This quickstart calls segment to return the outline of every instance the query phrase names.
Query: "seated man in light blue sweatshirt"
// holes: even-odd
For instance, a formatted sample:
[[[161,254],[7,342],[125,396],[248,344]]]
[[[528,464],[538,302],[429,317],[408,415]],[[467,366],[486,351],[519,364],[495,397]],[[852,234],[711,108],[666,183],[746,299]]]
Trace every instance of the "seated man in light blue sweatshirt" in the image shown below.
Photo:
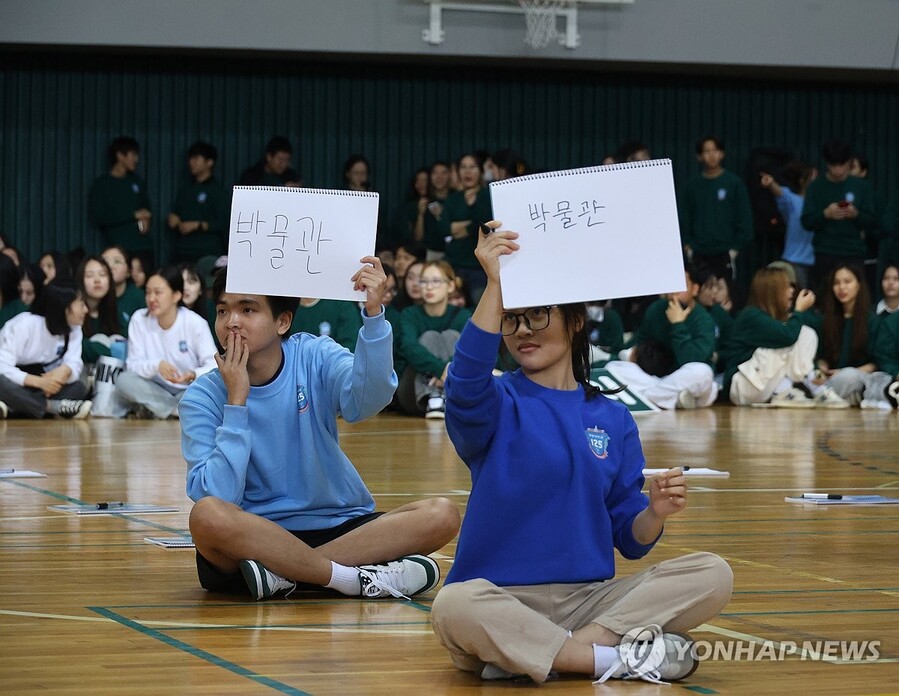
[[[225,292],[225,271],[215,279],[216,333],[226,354],[215,357],[219,367],[192,383],[181,403],[182,450],[188,465],[187,495],[195,501],[188,524],[196,546],[199,581],[207,590],[250,594],[259,600],[294,589],[298,583],[326,587],[347,595],[372,598],[409,596],[433,589],[439,581],[439,567],[426,555],[444,546],[458,531],[461,517],[454,503],[442,497],[413,502],[383,514],[375,512],[373,498],[337,441],[337,415],[352,423],[376,414],[390,402],[398,383],[393,368],[393,335],[381,304],[387,280],[377,257],[364,257],[363,266],[351,279],[355,289],[367,292],[354,354],[329,338],[300,333],[287,337],[297,299]]]

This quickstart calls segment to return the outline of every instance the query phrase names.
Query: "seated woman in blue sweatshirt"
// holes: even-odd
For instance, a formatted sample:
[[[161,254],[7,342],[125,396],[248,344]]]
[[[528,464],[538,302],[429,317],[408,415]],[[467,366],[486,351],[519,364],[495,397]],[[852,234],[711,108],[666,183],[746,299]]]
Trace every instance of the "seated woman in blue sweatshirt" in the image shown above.
[[[457,452],[471,471],[472,489],[452,569],[434,602],[431,615],[434,631],[457,667],[489,679],[526,675],[539,684],[553,671],[585,674],[598,678],[640,678],[655,682],[685,678],[697,667],[688,637],[679,634],[716,616],[732,596],[732,571],[716,554],[698,553],[665,561],[629,577],[615,578],[614,549],[630,560],[645,556],[661,536],[665,519],[686,507],[686,479],[678,467],[649,480],[649,498],[642,493],[644,460],[636,425],[627,409],[589,384],[589,347],[584,329],[586,315],[584,303],[503,310],[498,258],[518,251],[517,232],[480,233],[476,254],[488,278],[486,289],[459,340],[446,383],[446,426]],[[521,368],[497,378],[491,372],[501,342]]]
[[[179,403],[183,453],[188,465],[187,495],[195,501],[188,524],[196,546],[199,581],[207,590],[247,594],[261,600],[295,588],[298,583],[330,588],[342,594],[367,598],[411,596],[434,588],[440,579],[436,563],[426,555],[444,546],[459,530],[459,512],[446,497],[415,501],[383,514],[375,512],[373,498],[338,442],[337,415],[352,423],[377,414],[390,402],[398,383],[393,368],[393,340],[382,302],[387,280],[377,257],[364,257],[362,268],[347,281],[367,294],[354,353],[327,337],[300,333],[287,337],[297,299],[225,292],[225,272],[215,278],[216,334],[226,353],[215,357],[218,368],[197,378]]]

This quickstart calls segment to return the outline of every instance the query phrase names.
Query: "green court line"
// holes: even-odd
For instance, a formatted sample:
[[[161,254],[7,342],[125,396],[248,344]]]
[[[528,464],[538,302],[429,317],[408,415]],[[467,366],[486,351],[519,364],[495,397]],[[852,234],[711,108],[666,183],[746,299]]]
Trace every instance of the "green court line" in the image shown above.
[[[344,596],[335,596],[334,598],[308,599],[297,598],[295,595],[290,598],[275,599],[264,602],[265,607],[280,606],[286,607],[295,606],[344,605],[350,602],[368,602],[375,601],[381,604],[398,604],[407,605],[413,608],[425,608],[413,606],[418,603],[412,601],[387,599],[365,600]],[[181,604],[168,604],[108,605],[107,609],[172,609],[187,608],[194,609],[198,607],[205,608],[244,607],[259,607],[260,603],[256,601],[207,602],[201,600],[189,605]]]
[[[862,614],[885,613],[899,613],[899,608],[884,608],[882,609],[820,610],[792,611],[787,611],[735,612],[721,613],[720,616],[725,617],[756,616],[814,615],[831,614]]]
[[[75,532],[68,530],[54,532],[50,531],[0,531],[0,537],[7,536],[41,536],[39,537],[59,535],[72,536],[73,534],[82,535],[102,534],[106,535],[111,534],[146,534],[145,530],[139,529],[107,530],[88,530],[82,529]],[[189,530],[183,529],[175,531],[183,536],[189,536]]]
[[[225,626],[167,626],[163,629],[167,632],[180,631],[208,631],[229,630],[233,629],[244,630],[297,629],[342,628],[364,628],[371,627],[378,628],[394,626],[408,626],[421,627],[430,625],[429,621],[382,622],[372,621],[362,623],[358,622],[324,623],[314,623],[268,624],[258,625],[253,624],[241,625],[233,624]]]
[[[52,491],[34,486],[12,479],[0,479],[0,482],[8,482],[16,485],[57,499],[62,500],[78,505],[89,505],[89,502],[68,496]],[[164,531],[180,534],[180,531],[166,525],[162,525],[142,518],[132,516],[126,513],[112,513],[103,517],[117,517],[141,524],[145,526]]]
[[[141,624],[102,607],[86,607],[90,610],[147,636],[195,657],[227,670],[261,685],[290,696],[312,696],[307,693],[283,683],[256,673],[248,669],[184,642],[166,635],[160,631],[146,627]]]
[[[683,686],[682,688],[701,694],[718,694],[719,692],[705,687],[697,686]]]
[[[673,529],[680,525],[695,524],[712,524],[717,525],[735,523],[756,523],[760,522],[781,523],[797,523],[797,517],[783,518],[743,519],[684,519],[672,520],[666,529]],[[899,516],[884,516],[879,514],[875,516],[859,517],[820,517],[804,519],[802,523],[820,523],[854,521],[867,521],[875,519],[879,522],[886,520],[893,521],[899,520]],[[829,512],[834,512],[838,506],[819,506],[811,509],[827,508]],[[881,505],[879,509],[891,507]],[[846,506],[840,509],[846,510]],[[872,510],[874,506],[869,506]]]
[[[675,530],[668,530],[664,537],[665,541],[698,537],[745,537],[749,538],[761,536],[769,537],[800,536],[812,535],[817,536],[857,535],[880,534],[899,534],[899,529],[876,530],[842,530],[826,531],[822,530],[812,531],[785,531],[781,532],[771,531],[752,533],[725,532],[717,533],[712,532],[708,533],[679,532]],[[873,522],[877,518],[872,518]]]
[[[731,593],[734,595],[761,595],[784,594],[807,594],[818,593],[822,594],[833,593],[851,593],[874,592],[894,592],[899,591],[899,587],[874,587],[870,588],[844,588],[822,589],[790,589],[768,590],[740,591],[735,591]]]
[[[7,483],[14,485],[55,498],[56,499],[80,505],[84,505],[88,503],[79,499],[70,497],[56,492],[43,489],[14,479],[6,478],[2,478],[0,482]]]

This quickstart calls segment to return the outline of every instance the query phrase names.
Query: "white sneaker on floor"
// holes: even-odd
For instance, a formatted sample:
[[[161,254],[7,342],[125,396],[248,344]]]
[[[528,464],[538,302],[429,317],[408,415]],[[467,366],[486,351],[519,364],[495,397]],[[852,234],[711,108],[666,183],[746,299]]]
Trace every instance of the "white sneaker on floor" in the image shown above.
[[[639,679],[658,684],[664,684],[686,678],[694,672],[698,666],[698,662],[693,653],[693,640],[688,636],[677,633],[664,633],[658,625],[651,625],[640,629],[636,629],[627,633],[617,647],[619,656],[610,668],[593,683],[600,684],[611,678],[629,680]]]
[[[512,680],[526,678],[526,675],[509,672],[491,663],[486,663],[480,675],[483,680]]]
[[[695,396],[688,390],[683,390],[678,394],[676,408],[682,410],[690,410],[698,408]]]
[[[860,409],[871,410],[892,411],[893,409],[892,405],[887,401],[882,399],[863,399],[860,404]]]
[[[357,566],[361,588],[361,596],[367,598],[376,598],[391,597],[408,599],[413,595],[429,591],[438,584],[440,577],[439,569],[435,561],[427,556],[415,554],[384,564]]]
[[[768,403],[773,407],[784,408],[814,408],[816,404],[814,400],[810,398],[800,389],[792,386],[789,390],[773,395]]]
[[[840,396],[830,387],[825,387],[813,397],[814,405],[819,408],[838,409],[850,408],[850,403]]]

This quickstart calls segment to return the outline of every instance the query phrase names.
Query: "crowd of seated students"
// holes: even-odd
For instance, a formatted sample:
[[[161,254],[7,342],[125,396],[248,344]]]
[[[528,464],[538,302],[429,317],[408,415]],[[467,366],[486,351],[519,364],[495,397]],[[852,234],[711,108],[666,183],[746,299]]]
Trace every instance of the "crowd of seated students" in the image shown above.
[[[587,307],[592,366],[601,367],[661,408],[694,408],[724,402],[798,408],[896,408],[899,316],[899,193],[885,206],[869,185],[867,159],[839,141],[823,144],[823,175],[811,164],[795,161],[774,172],[758,171],[758,188],[769,191],[786,228],[782,253],[762,269],[748,267],[746,249],[754,234],[747,183],[724,167],[725,149],[720,137],[703,136],[695,146],[698,174],[677,187],[687,287],[667,296],[593,301]],[[81,342],[80,380],[87,390],[74,412],[86,417],[96,363],[113,357],[172,397],[158,408],[122,392],[130,413],[159,417],[175,414],[175,400],[198,371],[211,368],[215,312],[207,297],[215,271],[226,264],[228,194],[215,177],[216,147],[197,141],[187,150],[187,182],[180,188],[167,216],[171,267],[155,265],[151,207],[143,181],[138,177],[139,145],[125,136],[108,147],[109,171],[97,179],[89,194],[91,216],[107,246],[100,254],[46,250],[31,264],[5,235],[0,240],[0,329],[31,306],[47,287],[75,287],[87,310],[77,332],[70,332],[65,340]],[[525,160],[509,148],[491,152],[472,150],[453,160],[438,160],[412,174],[407,197],[379,222],[378,251],[392,284],[387,309],[394,330],[395,362],[400,384],[393,407],[409,415],[443,418],[442,386],[456,338],[483,290],[485,279],[473,253],[480,224],[492,218],[488,182],[530,173]],[[360,309],[351,302],[301,297],[290,329],[329,337],[351,351],[361,324]],[[291,167],[292,147],[286,137],[271,138],[261,159],[241,175],[240,184],[298,186],[303,178]],[[182,308],[198,316],[188,349],[196,364],[180,365],[165,348],[173,326],[184,324]],[[369,160],[354,154],[343,164],[344,188],[372,191]],[[603,164],[650,159],[649,147],[631,140],[603,160]],[[130,334],[132,325],[152,324],[157,353],[146,353]],[[161,320],[158,301],[147,304],[150,278],[169,294]],[[740,305],[730,293],[742,281],[749,291]],[[0,415],[19,412],[5,403]]]

